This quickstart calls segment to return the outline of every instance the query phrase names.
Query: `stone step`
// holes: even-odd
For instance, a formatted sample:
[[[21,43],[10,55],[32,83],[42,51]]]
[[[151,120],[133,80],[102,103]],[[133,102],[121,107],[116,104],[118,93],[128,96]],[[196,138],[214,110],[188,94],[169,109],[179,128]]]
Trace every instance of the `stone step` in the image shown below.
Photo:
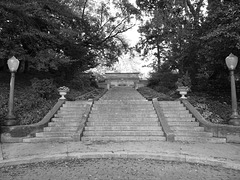
[[[117,105],[109,104],[95,104],[94,103],[93,108],[109,108],[113,109],[124,108],[139,109],[148,108],[153,108],[153,105],[151,104],[115,104]]]
[[[159,126],[89,126],[91,127],[87,126],[85,128],[86,131],[96,131],[94,130],[103,131],[109,131],[114,130],[112,131],[116,130],[125,131],[123,130],[127,131],[131,130],[136,131],[140,131],[145,130],[145,131],[149,130],[158,131],[156,130],[162,131],[162,128]]]
[[[76,108],[74,109],[81,108],[85,108],[91,106],[91,104],[63,104],[61,108],[64,108],[69,109],[67,108],[72,109],[73,109]]]
[[[59,109],[84,109],[90,105],[78,105],[70,104],[66,105],[62,104],[64,105]]]
[[[98,121],[89,121],[91,122],[87,122],[87,126],[115,126],[113,125],[118,126],[125,126],[123,125],[130,126],[128,125],[133,126],[135,125],[140,126],[146,126],[151,125],[151,126],[155,125],[156,126],[160,126],[160,123],[156,121],[147,122],[145,121],[140,122],[142,121],[123,122],[119,122],[118,120],[118,122],[114,121],[116,122],[106,121],[102,122]]]
[[[189,114],[189,111],[185,110],[163,110],[163,113],[166,114]]]
[[[181,104],[181,102],[179,101],[158,101],[160,105],[161,104],[165,104],[163,105],[167,104],[171,104],[169,105],[176,104]]]
[[[175,131],[174,134],[178,136],[184,136],[197,137],[195,136],[200,137],[213,137],[213,133],[209,132],[203,132],[199,131],[201,132],[195,131]]]
[[[226,143],[226,139],[224,138],[216,138],[212,137],[214,138],[206,137],[193,137],[179,136],[175,136],[175,141],[194,142],[209,143]]]
[[[70,137],[47,137],[49,138],[41,137],[43,138],[39,137],[35,137],[33,138],[27,138],[23,139],[23,142],[27,143],[31,143],[44,142],[61,142],[70,141],[74,141],[74,139]]]
[[[83,135],[86,136],[162,136],[164,135],[163,131],[159,131],[161,130],[157,131],[84,131]]]
[[[181,130],[187,131],[191,131],[189,132],[194,131],[204,131],[204,127],[200,127],[188,126],[171,126],[170,128],[174,131],[183,131]]]
[[[78,126],[74,127],[72,126],[70,127],[44,127],[44,132],[50,131],[55,132],[60,132],[58,131],[63,132],[68,132],[66,131],[71,132],[75,132],[78,128]]]
[[[165,117],[168,122],[176,122],[174,121],[179,122],[179,121],[182,122],[195,122],[195,118],[191,117]]]
[[[79,126],[80,122],[63,122],[60,121],[56,122],[52,122],[48,123],[48,126],[51,127],[66,127],[75,126]]]
[[[54,122],[59,122],[57,121],[66,122],[77,122],[81,121],[82,118],[80,117],[66,118],[65,117],[61,118],[60,117],[58,118],[52,118],[51,121]]]
[[[182,117],[180,118],[187,117],[192,117],[192,114],[187,113],[189,114],[174,114],[164,113],[164,116],[167,117]]]
[[[93,103],[90,101],[67,101],[66,100],[65,105],[71,104],[80,105],[87,105],[88,103],[88,105]]]
[[[71,137],[75,134],[72,132],[38,132],[40,133],[36,133],[36,137]]]
[[[184,110],[188,110],[184,107],[178,106],[180,107],[161,107],[162,111],[169,111],[167,110],[172,111]]]
[[[154,122],[152,121],[157,122],[158,120],[158,118],[156,117],[136,117],[138,118],[130,117],[117,117],[113,118],[109,117],[101,117],[97,118],[89,117],[88,120],[88,122],[137,122],[135,123],[142,122]]]
[[[61,108],[71,109],[84,108],[91,106],[93,104],[80,104],[73,103],[69,104],[63,104]]]
[[[185,107],[181,104],[160,104],[160,107],[163,108],[173,108],[171,109],[178,108],[176,109],[180,108],[184,108]]]
[[[67,119],[76,118],[82,118],[83,114],[55,114],[54,117],[57,118],[69,118]]]
[[[185,107],[183,105],[179,103],[177,103],[173,104],[175,103],[171,104],[159,103],[160,107],[171,108]]]
[[[92,111],[90,115],[91,116],[119,116],[123,117],[127,116],[128,118],[128,116],[133,117],[147,117],[145,116],[152,117],[157,117],[157,115],[155,111],[144,112],[140,111],[139,112],[129,111],[116,111],[118,112],[114,111],[104,112]]]
[[[113,118],[111,119],[116,118],[148,118],[150,117],[157,118],[157,114],[131,114],[123,113],[121,114],[92,114],[88,115],[92,118],[96,118],[94,119],[101,118],[105,119],[108,118]]]
[[[144,101],[146,100],[142,101],[122,101],[118,100],[116,101],[98,101],[94,102],[94,105],[152,105],[152,102],[150,101]]]
[[[108,136],[103,137],[95,136],[89,136],[85,137],[83,136],[81,140],[84,141],[166,141],[166,138],[161,136],[116,136],[118,137]]]
[[[111,111],[112,112],[125,111],[130,112],[128,111],[137,112],[147,112],[152,111],[156,112],[155,111],[153,107],[144,107],[138,108],[134,107],[130,108],[132,107],[121,107],[123,108],[119,107],[114,108],[104,107],[97,107],[99,108],[94,107],[93,106],[92,111],[103,111],[107,112]]]
[[[168,125],[171,126],[199,126],[199,122],[189,122],[177,121],[179,122],[175,121],[172,121],[168,122]]]
[[[85,112],[86,110],[86,108],[59,108],[61,109],[57,112]]]
[[[84,114],[85,111],[77,110],[79,111],[61,111],[61,110],[56,113],[59,115],[80,115]]]

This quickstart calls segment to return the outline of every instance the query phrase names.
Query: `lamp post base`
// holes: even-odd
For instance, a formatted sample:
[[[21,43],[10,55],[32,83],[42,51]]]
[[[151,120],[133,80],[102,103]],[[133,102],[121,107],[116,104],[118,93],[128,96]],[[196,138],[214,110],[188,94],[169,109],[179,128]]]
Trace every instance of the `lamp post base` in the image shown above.
[[[236,113],[237,114],[233,114],[230,116],[230,120],[228,122],[229,125],[240,126],[240,116]]]
[[[18,124],[18,121],[17,121],[15,116],[13,115],[10,116],[9,114],[7,117],[6,115],[6,119],[3,121],[2,125],[5,126],[13,126]]]
[[[240,118],[232,118],[234,119],[230,119],[228,123],[229,125],[240,126]]]

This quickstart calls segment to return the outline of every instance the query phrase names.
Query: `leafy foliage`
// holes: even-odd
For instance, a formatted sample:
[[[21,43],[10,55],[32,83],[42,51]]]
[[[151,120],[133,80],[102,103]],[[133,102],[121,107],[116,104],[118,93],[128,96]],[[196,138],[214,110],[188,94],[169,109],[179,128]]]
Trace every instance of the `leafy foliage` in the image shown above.
[[[56,89],[57,89],[53,82],[53,79],[45,79],[41,80],[37,78],[35,78],[31,80],[32,85],[31,85],[33,92],[42,98],[48,99],[55,93],[56,95]]]
[[[84,81],[84,78],[89,77],[88,75],[83,76],[82,81],[84,83],[84,87],[75,85],[76,89],[72,86],[73,82],[68,83],[68,81],[62,81],[61,84],[56,84],[56,83],[51,76],[46,80],[46,76],[41,77],[37,78],[33,78],[27,74],[22,74],[16,73],[16,80],[14,98],[14,114],[16,115],[17,119],[21,125],[33,124],[38,122],[48,113],[58,100],[60,96],[57,91],[57,87],[61,86],[66,85],[70,88],[70,92],[66,96],[68,100],[75,100],[75,98],[87,92],[91,91],[97,87],[91,87],[91,83],[93,84],[93,78],[90,83]],[[1,98],[0,105],[0,124],[4,119],[7,114],[8,110],[9,86],[9,73],[0,72],[0,100]]]
[[[15,113],[21,125],[37,123],[38,122],[43,118],[54,105],[56,103],[56,99],[47,100],[47,99],[40,97],[34,91],[30,91],[24,90],[27,92],[23,92],[18,96],[17,97],[15,101]]]
[[[168,65],[172,71],[177,70],[181,74],[189,72],[192,82],[192,90],[203,90],[207,88],[209,91],[218,90],[227,92],[229,87],[228,78],[228,70],[225,64],[225,59],[231,52],[240,58],[239,50],[240,30],[240,21],[239,17],[240,13],[240,3],[237,1],[223,1],[217,0],[209,1],[205,5],[205,1],[201,0],[193,1],[189,0],[177,1],[158,0],[154,1],[148,0],[137,0],[137,3],[144,15],[144,13],[148,16],[148,20],[143,22],[139,30],[141,34],[141,40],[137,46],[137,50],[142,53],[144,59],[152,53],[155,57],[152,64],[156,65],[155,70],[160,72],[162,66]],[[235,70],[239,73],[239,67]],[[208,11],[204,13],[204,9]]]
[[[156,89],[158,91],[166,93],[170,90],[176,89],[175,88],[175,82],[176,82],[178,77],[177,75],[170,72],[159,72],[157,73],[152,73],[151,78],[150,76],[148,86],[154,88],[152,89]],[[159,87],[161,88],[158,88]]]
[[[21,87],[17,86],[16,87],[15,92],[14,105],[14,109],[15,115],[16,115],[20,125],[32,124],[40,121],[48,112],[54,105],[56,103],[56,99],[48,99],[48,100],[43,98],[38,95],[27,86],[23,85]],[[4,120],[6,115],[7,115],[8,109],[8,99],[9,89],[4,85],[9,85],[7,84],[2,84],[1,88],[0,86],[1,93],[0,98],[1,96],[0,107],[0,121]]]
[[[191,79],[189,75],[188,76],[188,72],[186,72],[183,76],[178,78],[177,82],[175,83],[177,87],[180,87],[185,86],[186,87],[191,88]]]
[[[196,93],[198,94],[192,94],[188,100],[202,115],[205,119],[213,123],[222,124],[227,124],[231,114],[231,105],[230,105],[224,101],[222,102],[216,99],[212,96],[210,96],[207,94],[202,94]]]
[[[0,3],[0,20],[1,24],[0,29],[0,60],[6,64],[6,60],[13,55],[22,61],[20,66],[24,72],[35,71],[43,71],[55,73],[58,71],[64,71],[71,76],[77,71],[84,71],[94,67],[101,63],[110,66],[113,62],[117,61],[119,56],[126,50],[128,46],[121,34],[134,26],[130,21],[138,11],[127,1],[114,0],[114,5],[117,10],[115,14],[110,14],[110,4],[85,0],[64,0],[60,1],[54,0],[22,0],[18,1],[10,0],[2,0]]]

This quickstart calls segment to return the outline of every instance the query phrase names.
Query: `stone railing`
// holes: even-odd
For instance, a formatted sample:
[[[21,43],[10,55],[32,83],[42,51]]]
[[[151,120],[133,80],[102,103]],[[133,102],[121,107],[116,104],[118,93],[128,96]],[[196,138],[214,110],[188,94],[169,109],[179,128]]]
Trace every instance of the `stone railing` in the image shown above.
[[[236,126],[221,124],[215,124],[205,120],[199,112],[191,105],[189,101],[185,100],[181,100],[181,101],[188,110],[190,111],[200,124],[200,126],[204,127],[204,130],[208,132],[213,132],[213,136],[216,137],[221,137],[226,138],[227,142],[240,143],[240,126]]]

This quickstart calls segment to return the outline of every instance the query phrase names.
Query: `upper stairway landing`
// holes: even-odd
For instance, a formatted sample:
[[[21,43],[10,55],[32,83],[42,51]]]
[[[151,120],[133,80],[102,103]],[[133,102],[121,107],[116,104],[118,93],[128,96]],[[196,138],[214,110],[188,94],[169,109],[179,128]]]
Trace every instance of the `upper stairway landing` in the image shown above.
[[[134,88],[130,87],[122,86],[123,87],[119,86],[117,87],[113,87],[106,92],[100,99],[100,101],[114,100],[119,101],[148,101],[139,93]]]

